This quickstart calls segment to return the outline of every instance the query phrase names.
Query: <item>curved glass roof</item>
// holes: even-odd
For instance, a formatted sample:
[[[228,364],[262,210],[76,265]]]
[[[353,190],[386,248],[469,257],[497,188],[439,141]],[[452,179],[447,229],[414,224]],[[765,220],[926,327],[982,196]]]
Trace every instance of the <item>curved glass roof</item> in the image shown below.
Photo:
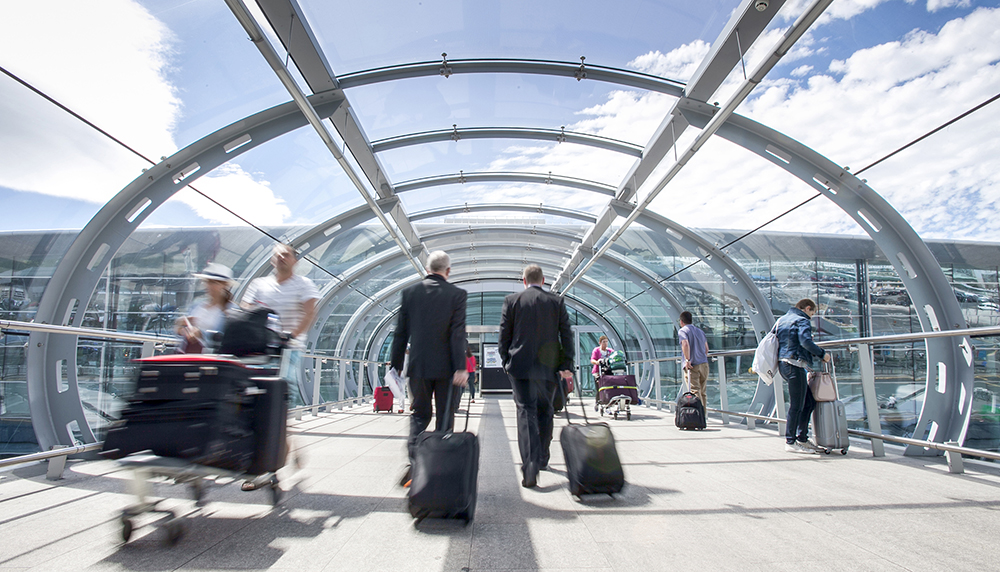
[[[67,2],[54,12],[35,5],[5,5],[0,45],[3,55],[0,197],[26,214],[5,220],[0,230],[83,228],[104,203],[153,165],[190,145],[225,139],[227,159],[141,218],[143,235],[171,226],[220,230],[218,241],[175,236],[123,248],[120,258],[158,249],[187,251],[193,268],[213,259],[234,266],[244,278],[266,271],[266,245],[273,239],[292,241],[309,252],[301,270],[332,288],[353,269],[385,255],[387,283],[358,285],[351,295],[361,300],[415,271],[399,247],[419,258],[440,247],[454,253],[456,277],[516,277],[517,266],[538,261],[558,287],[572,289],[581,272],[621,294],[622,302],[592,299],[595,309],[658,304],[665,292],[691,304],[690,290],[708,290],[726,305],[741,306],[725,289],[726,278],[701,261],[710,250],[768,222],[766,230],[873,236],[862,214],[817,196],[816,179],[794,161],[815,151],[856,172],[1000,91],[1000,44],[992,40],[1000,22],[998,2],[836,2],[808,21],[812,2],[773,0],[759,10],[748,1],[513,2],[491,5],[462,2],[366,2],[302,0],[122,2],[113,7],[99,2]],[[997,138],[982,127],[1000,118],[997,106],[989,105],[861,174],[923,236],[999,240]],[[322,122],[352,172],[346,172],[310,125],[283,128],[267,141],[240,149],[236,135],[252,126],[254,115],[294,99],[278,76],[287,72],[301,92],[334,94]],[[637,206],[705,236],[701,247],[630,216]],[[738,116],[705,142],[695,141],[711,113],[726,114],[729,99]],[[796,40],[744,95],[739,88],[793,31]],[[748,266],[751,242],[727,246]],[[263,52],[248,40],[257,26],[264,33]],[[384,224],[364,205],[380,201]],[[342,297],[335,304],[341,314],[353,303]],[[67,246],[49,254],[55,262]],[[693,143],[699,153],[682,156]]]

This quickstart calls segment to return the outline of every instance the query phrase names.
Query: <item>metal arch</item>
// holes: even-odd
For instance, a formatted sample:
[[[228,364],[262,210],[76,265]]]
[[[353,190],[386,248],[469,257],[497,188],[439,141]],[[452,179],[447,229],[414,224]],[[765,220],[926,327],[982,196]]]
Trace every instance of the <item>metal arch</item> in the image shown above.
[[[345,284],[363,280],[376,269],[386,265],[393,264],[400,255],[398,252],[387,252],[380,256],[375,257],[356,266],[344,274],[343,282],[333,285],[323,293],[317,306],[322,309],[308,335],[311,344],[318,336],[335,308]],[[632,263],[615,255],[608,257],[608,261],[622,266],[640,279],[644,278],[653,284],[662,295],[663,300],[656,300],[668,313],[675,322],[682,308],[674,297],[651,278],[649,271],[640,268]],[[335,350],[338,355],[342,355],[345,350],[345,341],[342,337]],[[616,308],[623,304],[627,306],[627,302],[616,296],[604,294],[610,300],[617,300]],[[518,272],[524,267],[513,260],[503,262],[512,262],[511,269]],[[543,247],[536,249],[563,255],[563,251]],[[455,277],[470,275],[469,271],[458,270],[454,272]],[[504,248],[503,245],[487,244],[484,249]],[[482,273],[495,273],[500,270],[493,266]],[[632,315],[638,316],[637,312],[630,309],[627,311]]]
[[[490,74],[508,73],[559,76],[581,80],[587,79],[620,85],[679,97],[683,95],[684,86],[681,82],[639,72],[589,64],[546,60],[504,59],[484,59],[465,59],[410,63],[343,74],[338,77],[340,88],[345,89],[389,81],[431,76],[449,76],[455,74],[479,73]]]
[[[461,172],[453,174],[435,176],[411,180],[398,183],[395,188],[396,194],[426,188],[454,184],[468,184],[490,182],[522,182],[540,184],[548,184],[573,188],[613,196],[615,192],[615,187],[601,183],[578,178],[547,174],[520,172],[485,172],[465,173]]]
[[[572,274],[595,248],[617,217],[615,202],[626,203],[632,201],[638,190],[649,178],[675,145],[689,125],[683,116],[674,109],[668,113],[644,148],[643,157],[634,164],[618,185],[615,197],[598,215],[597,221],[576,250],[561,274],[553,284],[553,289],[560,290],[572,279]],[[784,0],[771,0],[769,9],[759,12],[755,9],[753,0],[744,0],[743,5],[734,11],[726,26],[712,45],[710,51],[685,88],[684,96],[707,100],[716,92],[736,65],[741,62],[746,49],[752,45],[784,4]]]
[[[451,130],[431,131],[401,135],[372,142],[372,151],[376,153],[394,149],[437,142],[456,141],[467,139],[523,139],[572,143],[589,146],[642,158],[642,146],[610,138],[585,133],[551,129],[481,127],[460,129],[456,127]]]
[[[57,266],[41,298],[35,320],[41,323],[79,326],[82,322],[85,308],[102,275],[121,246],[151,213],[179,190],[225,162],[276,137],[306,125],[306,120],[294,102],[289,102],[258,113],[218,130],[183,149],[141,174],[107,203],[81,231]],[[77,335],[32,333],[29,338],[27,378],[30,410],[37,439],[42,450],[57,445],[73,445],[73,439],[66,425],[76,421],[87,443],[96,440],[86,421],[77,385],[76,372]],[[329,116],[344,102],[330,93],[311,96],[310,101],[319,115]],[[65,368],[69,390],[59,391],[63,375],[61,363]]]
[[[405,251],[410,255],[415,266],[422,266],[427,254],[423,249],[420,237],[410,223],[406,210],[395,194],[384,167],[372,151],[369,141],[349,104],[342,106],[329,117],[330,123],[340,136],[375,193],[375,202],[381,210],[377,215],[382,221],[383,213],[394,221],[395,230],[386,224],[391,236],[398,232],[406,244]],[[297,0],[255,0],[270,25],[271,29],[296,64],[297,69],[313,93],[331,92],[348,101],[310,26]],[[258,26],[244,4],[244,0],[225,0],[252,39]],[[280,58],[276,61],[269,41],[261,37],[256,45],[279,77],[288,73]],[[315,126],[325,142],[326,123]],[[341,162],[346,174],[353,175],[353,170],[348,164]],[[298,84],[285,85],[294,97]],[[336,156],[339,151],[328,143],[332,153]],[[370,202],[371,197],[364,193],[365,202]]]
[[[358,342],[358,331],[370,321],[370,311],[374,303],[369,303],[358,308],[343,330],[351,334],[352,338],[344,340],[343,348],[352,345],[356,346]],[[638,337],[640,345],[640,350],[647,356],[655,355],[651,335],[638,315],[630,311],[623,309],[624,313],[637,325],[637,330],[642,333]],[[596,323],[602,323],[609,328],[613,328],[606,318],[591,310],[585,303],[570,296],[566,296],[567,302]],[[411,278],[396,283],[378,293],[374,298],[379,302],[383,302],[387,299],[397,294],[404,288],[417,282],[418,278]],[[594,289],[594,292],[613,301],[615,297],[587,279],[588,286]],[[461,287],[465,284],[461,279],[456,279],[451,282]],[[500,281],[516,284],[514,280],[500,278]],[[370,338],[374,338],[378,336],[374,331]]]
[[[533,213],[556,216],[584,221],[592,224],[596,220],[595,216],[587,212],[557,207],[547,206],[543,204],[484,203],[482,204],[465,204],[412,213],[410,217],[413,221],[459,214],[468,214],[476,212],[505,211]]]
[[[392,319],[395,315],[395,311],[383,317],[374,329],[367,348],[367,356],[370,361],[378,361],[379,351],[388,336],[394,329]],[[521,285],[509,280],[493,279],[473,282],[465,282],[460,285],[470,293],[491,292],[508,292],[513,293],[521,290]],[[622,339],[616,328],[586,303],[578,300],[570,299],[571,307],[588,317],[596,324],[603,324],[604,331],[617,342],[617,347],[625,347]]]
[[[964,328],[966,323],[951,286],[930,250],[904,218],[883,198],[864,182],[815,151],[795,140],[747,118],[734,115],[717,131],[718,135],[776,164],[821,193],[854,219],[884,253],[903,282],[916,310],[923,331],[931,331]],[[937,442],[964,441],[970,418],[974,383],[974,371],[971,342],[967,337],[927,339],[927,383],[923,407],[913,436]],[[684,101],[682,107],[689,120],[700,124],[708,120],[710,112],[704,105],[693,101]],[[908,446],[907,455],[939,455],[938,451]],[[939,379],[938,364],[943,364],[945,379]],[[944,392],[937,391],[939,384],[944,386]],[[933,424],[937,431],[929,431]]]
[[[564,240],[568,243],[572,243],[579,240],[579,235],[574,233],[544,228],[533,227],[529,228],[514,226],[493,225],[487,226],[485,225],[474,228],[470,227],[463,227],[432,232],[426,235],[426,239],[429,241],[457,235],[470,235],[474,237],[479,233],[492,232],[518,234],[526,234],[551,237],[554,238]]]

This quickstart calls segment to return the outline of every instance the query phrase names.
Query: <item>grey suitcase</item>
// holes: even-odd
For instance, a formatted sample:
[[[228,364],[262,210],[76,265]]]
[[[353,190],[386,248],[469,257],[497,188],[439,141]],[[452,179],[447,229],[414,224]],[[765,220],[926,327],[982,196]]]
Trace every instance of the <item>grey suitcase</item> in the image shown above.
[[[839,449],[843,455],[848,453],[849,441],[847,421],[845,409],[842,400],[817,402],[813,415],[813,421],[816,443],[826,454],[830,454],[832,450]]]

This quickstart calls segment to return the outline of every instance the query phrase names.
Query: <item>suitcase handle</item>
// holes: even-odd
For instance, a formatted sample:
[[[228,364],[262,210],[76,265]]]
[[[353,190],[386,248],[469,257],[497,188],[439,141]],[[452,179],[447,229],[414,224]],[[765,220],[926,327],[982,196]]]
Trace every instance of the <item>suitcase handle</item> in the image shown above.
[[[568,408],[569,399],[565,381],[562,376],[563,375],[557,373],[557,383],[564,398],[564,403],[563,410],[568,423],[573,424],[570,418]],[[587,418],[586,407],[581,398],[581,406],[585,423],[585,424],[589,424],[589,419]]]
[[[446,403],[445,420],[451,420],[451,411],[453,400],[453,390],[455,385],[449,381],[449,387]],[[472,392],[470,388],[469,395],[469,403],[466,409],[465,425],[464,432],[468,431],[472,398]],[[454,426],[444,428],[447,433],[449,431],[454,432]]]

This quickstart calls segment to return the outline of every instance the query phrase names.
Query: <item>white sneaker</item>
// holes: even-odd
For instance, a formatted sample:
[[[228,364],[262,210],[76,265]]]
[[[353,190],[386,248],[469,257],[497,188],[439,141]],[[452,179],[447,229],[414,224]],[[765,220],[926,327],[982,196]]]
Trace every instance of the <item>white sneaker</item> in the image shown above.
[[[807,448],[813,451],[820,451],[820,449],[812,440],[808,440],[804,442],[796,442],[801,446]]]
[[[796,442],[791,444],[786,443],[785,448],[786,452],[802,454],[816,454],[816,451],[804,446],[800,443]]]

